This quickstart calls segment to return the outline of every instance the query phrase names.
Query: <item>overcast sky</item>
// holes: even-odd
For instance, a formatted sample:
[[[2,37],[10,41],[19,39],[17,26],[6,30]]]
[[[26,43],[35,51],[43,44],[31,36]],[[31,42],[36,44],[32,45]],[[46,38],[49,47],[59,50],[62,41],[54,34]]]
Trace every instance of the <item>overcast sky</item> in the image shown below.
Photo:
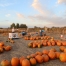
[[[0,27],[9,27],[10,25],[10,24],[14,23],[25,24],[29,27],[35,27],[33,26],[44,27],[44,26],[51,27],[53,26],[60,27],[66,26],[66,0],[0,0]]]

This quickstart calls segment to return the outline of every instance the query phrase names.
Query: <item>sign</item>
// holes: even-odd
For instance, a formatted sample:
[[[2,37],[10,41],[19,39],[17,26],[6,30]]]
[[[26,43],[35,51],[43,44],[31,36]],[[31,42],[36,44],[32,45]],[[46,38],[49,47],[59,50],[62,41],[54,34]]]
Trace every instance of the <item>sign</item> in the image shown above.
[[[9,33],[9,38],[19,38],[18,35],[18,33]]]

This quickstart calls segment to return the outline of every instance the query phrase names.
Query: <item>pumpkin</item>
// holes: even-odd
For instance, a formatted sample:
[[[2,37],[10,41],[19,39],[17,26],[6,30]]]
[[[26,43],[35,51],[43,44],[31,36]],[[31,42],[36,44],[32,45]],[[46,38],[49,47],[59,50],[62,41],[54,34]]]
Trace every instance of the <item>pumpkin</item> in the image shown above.
[[[30,58],[30,62],[32,66],[33,64],[33,66],[37,64],[35,63],[37,63],[35,58]]]
[[[41,48],[43,46],[40,44],[38,44],[38,48]]]
[[[20,65],[22,65],[22,61],[26,58],[22,56],[22,57],[19,58],[20,62]]]
[[[45,54],[41,55],[43,56],[43,60],[44,62],[48,62],[49,60],[49,56]]]
[[[0,47],[3,47],[4,46],[4,42],[0,42]]]
[[[43,56],[39,55],[36,55],[35,58],[36,59],[38,63],[43,63]]]
[[[25,40],[28,40],[26,39],[28,38],[24,37]]]
[[[15,43],[15,41],[14,40],[10,40],[11,43]]]
[[[61,53],[59,58],[61,62],[66,62],[66,53]]]
[[[28,59],[24,59],[22,62],[22,66],[30,66],[30,61]]]
[[[36,40],[40,39],[38,38],[40,37],[36,37]]]
[[[36,40],[35,36],[34,38],[33,36],[33,40]]]
[[[1,66],[10,66],[10,62],[8,60],[5,60],[1,61]]]
[[[7,42],[10,42],[10,38],[8,38]]]
[[[42,55],[42,52],[37,51],[35,54],[38,55]]]
[[[2,53],[4,51],[3,48],[0,48],[0,53]]]
[[[30,55],[27,55],[27,56],[28,61],[31,57]]]
[[[54,41],[54,38],[50,37],[52,38],[49,40]]]
[[[51,45],[54,46],[55,46],[55,41],[51,41]]]
[[[26,36],[26,40],[29,40],[31,38],[27,37]]]
[[[64,46],[66,46],[66,41],[63,41],[62,44]]]
[[[35,48],[36,48],[36,44],[34,42],[32,47]]]
[[[50,51],[52,51],[56,52],[56,49],[55,48],[51,48]]]
[[[7,51],[11,50],[11,46],[6,46],[3,48]]]
[[[60,56],[60,52],[55,52],[57,60]]]
[[[42,46],[47,46],[47,42],[44,41],[42,44],[44,45]]]
[[[66,53],[66,47],[64,50],[64,53]]]
[[[48,54],[49,52],[49,51],[45,49],[45,50],[42,51],[43,54]]]
[[[61,46],[62,44],[59,40],[57,43],[58,46]]]
[[[48,46],[51,46],[51,42],[49,40],[47,43]]]
[[[63,52],[65,48],[64,46],[60,46],[60,51],[62,51]]]
[[[17,57],[13,57],[11,60],[11,65],[14,66],[18,66],[20,63],[19,59]]]
[[[54,58],[55,60],[56,56],[55,52],[51,51],[48,53],[49,58],[53,60]]]
[[[29,42],[28,47],[32,47],[32,43],[30,43]]]
[[[33,37],[30,37],[30,40],[33,40]]]
[[[33,58],[37,55],[35,54],[34,54],[29,55]]]

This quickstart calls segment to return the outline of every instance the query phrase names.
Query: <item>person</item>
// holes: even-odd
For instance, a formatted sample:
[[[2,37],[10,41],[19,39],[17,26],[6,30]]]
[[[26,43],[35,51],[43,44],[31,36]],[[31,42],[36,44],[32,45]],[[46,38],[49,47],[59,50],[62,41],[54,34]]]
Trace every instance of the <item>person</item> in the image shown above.
[[[62,33],[60,37],[62,39],[60,40],[64,39],[64,37]]]
[[[25,36],[27,34],[25,30],[22,31],[22,36]]]
[[[14,26],[12,29],[12,33],[16,32],[15,31]]]
[[[40,30],[40,36],[42,36],[42,30]]]
[[[43,36],[46,36],[46,33],[43,29],[42,32]]]

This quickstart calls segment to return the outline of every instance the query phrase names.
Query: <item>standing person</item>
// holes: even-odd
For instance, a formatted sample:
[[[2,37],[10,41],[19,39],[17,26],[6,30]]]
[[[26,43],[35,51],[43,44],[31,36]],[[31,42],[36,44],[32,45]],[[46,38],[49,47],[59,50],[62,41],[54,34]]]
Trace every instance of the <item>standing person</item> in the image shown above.
[[[22,34],[23,37],[27,34],[25,30],[24,31],[23,29]]]
[[[42,36],[42,30],[40,30],[40,36]]]
[[[15,31],[14,26],[12,29],[12,33],[16,32]]]
[[[43,33],[42,31],[43,36],[46,36],[46,32],[43,30],[42,29]]]
[[[61,41],[64,37],[62,33],[60,37],[61,39]]]

